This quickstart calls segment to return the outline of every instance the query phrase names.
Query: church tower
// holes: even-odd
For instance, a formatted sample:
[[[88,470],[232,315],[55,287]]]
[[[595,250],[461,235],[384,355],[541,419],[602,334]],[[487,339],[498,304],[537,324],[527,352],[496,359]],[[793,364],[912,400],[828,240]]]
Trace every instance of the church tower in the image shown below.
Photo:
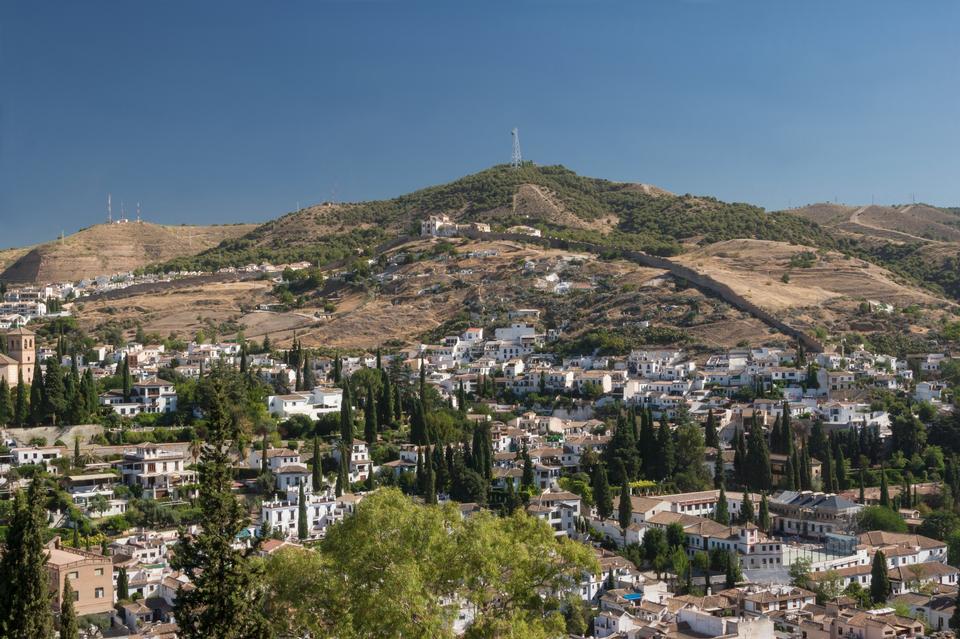
[[[35,361],[36,354],[35,335],[32,331],[21,327],[8,332],[5,336],[7,352],[11,358],[17,361],[25,383],[29,384],[33,381],[36,362]],[[15,384],[15,379],[11,386]]]

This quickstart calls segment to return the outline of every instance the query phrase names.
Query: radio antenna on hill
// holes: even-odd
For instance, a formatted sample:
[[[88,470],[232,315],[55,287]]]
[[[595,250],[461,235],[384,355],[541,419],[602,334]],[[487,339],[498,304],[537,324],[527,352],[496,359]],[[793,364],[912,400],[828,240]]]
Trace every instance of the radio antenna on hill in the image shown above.
[[[511,168],[518,169],[522,164],[522,157],[519,138],[518,129],[514,127],[511,132],[512,138],[512,147]]]
[[[139,224],[141,221],[141,204],[138,200],[137,205],[137,223]]]
[[[107,202],[108,224],[112,223],[112,210],[111,195],[112,194],[108,193]]]

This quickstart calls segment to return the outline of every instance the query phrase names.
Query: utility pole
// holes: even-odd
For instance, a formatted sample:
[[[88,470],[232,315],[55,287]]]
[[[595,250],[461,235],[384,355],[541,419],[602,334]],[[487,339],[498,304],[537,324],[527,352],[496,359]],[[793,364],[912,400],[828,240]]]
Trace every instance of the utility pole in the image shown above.
[[[515,170],[519,168],[522,164],[522,157],[519,138],[518,129],[513,127],[511,134],[512,136],[512,147],[511,168]]]

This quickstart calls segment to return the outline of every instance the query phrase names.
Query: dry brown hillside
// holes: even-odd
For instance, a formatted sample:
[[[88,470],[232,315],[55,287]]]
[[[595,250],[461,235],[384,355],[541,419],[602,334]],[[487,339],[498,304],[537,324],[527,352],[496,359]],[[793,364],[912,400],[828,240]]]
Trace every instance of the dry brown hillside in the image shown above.
[[[939,241],[948,242],[960,242],[960,217],[953,212],[921,204],[898,206],[882,206],[876,205],[855,207],[825,203],[790,210],[789,212],[820,224],[843,232],[881,240],[897,242]]]
[[[16,249],[0,252],[0,260],[9,255],[9,262],[0,261],[0,280],[16,283],[41,283],[78,280],[83,278],[126,272],[151,264],[197,253],[215,246],[223,240],[237,238],[254,229],[256,225],[245,224],[206,226],[170,226],[133,222],[124,224],[100,224],[84,229],[61,240],[56,240],[27,249]]]

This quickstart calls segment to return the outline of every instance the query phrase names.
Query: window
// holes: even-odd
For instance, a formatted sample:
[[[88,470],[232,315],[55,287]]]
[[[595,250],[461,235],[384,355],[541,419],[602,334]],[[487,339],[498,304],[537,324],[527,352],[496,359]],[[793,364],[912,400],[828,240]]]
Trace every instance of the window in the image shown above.
[[[104,573],[103,568],[98,568],[94,570],[94,575],[97,576],[102,576]]]
[[[104,588],[100,587],[99,587],[95,589],[95,599],[99,599],[104,597]]]
[[[68,573],[68,578],[72,581],[77,581],[79,577],[78,572],[75,571],[73,572]]]

